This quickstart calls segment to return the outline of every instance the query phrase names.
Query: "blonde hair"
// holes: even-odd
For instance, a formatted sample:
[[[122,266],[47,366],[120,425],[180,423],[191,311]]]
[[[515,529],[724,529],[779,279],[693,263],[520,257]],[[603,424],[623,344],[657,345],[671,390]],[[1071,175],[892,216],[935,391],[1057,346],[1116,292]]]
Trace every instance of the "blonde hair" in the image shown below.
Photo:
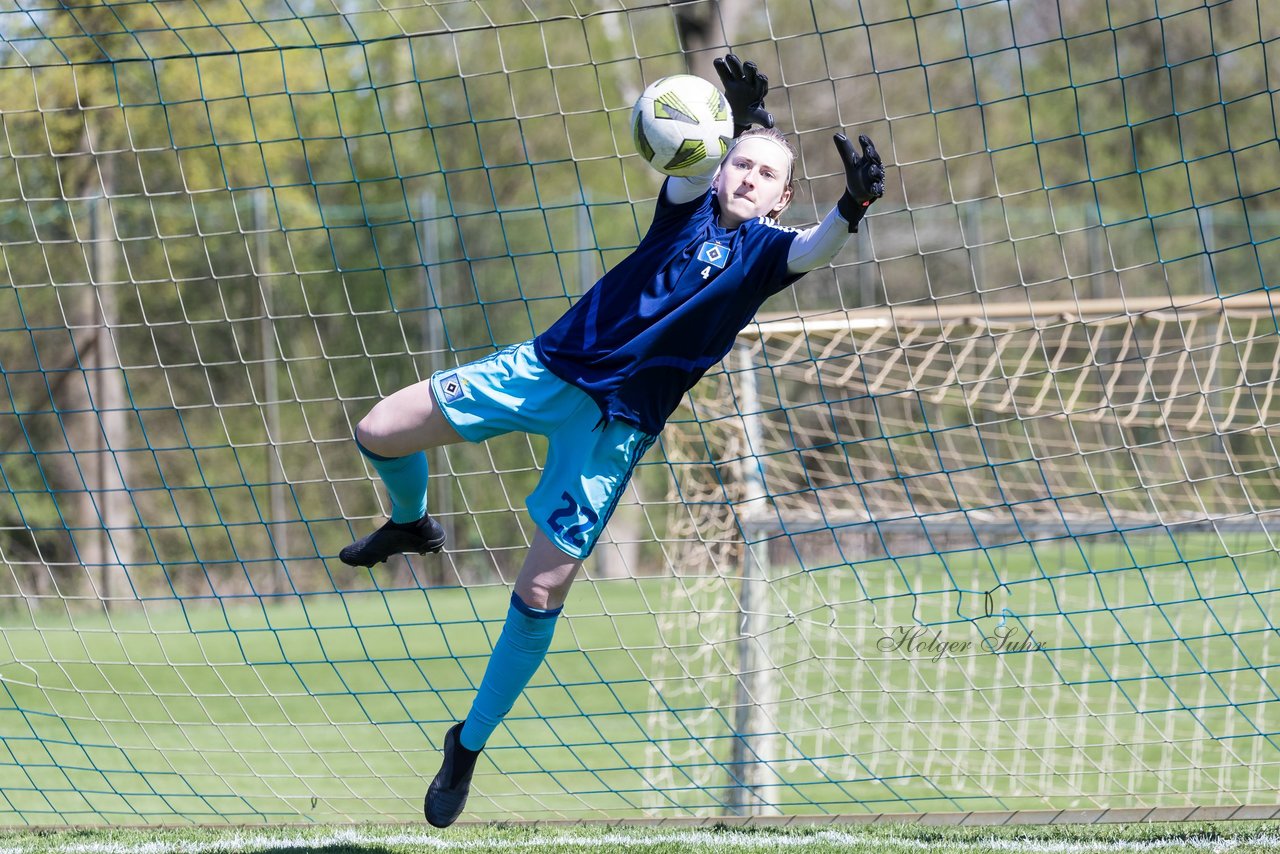
[[[789,160],[784,192],[789,191],[790,195],[787,201],[767,215],[771,218],[777,219],[789,205],[796,192],[798,183],[794,177],[794,167],[797,156],[797,152],[786,136],[776,128],[754,127],[740,134],[733,142],[726,154],[726,160],[739,143],[747,139],[755,137],[765,138],[779,145],[788,154]]]

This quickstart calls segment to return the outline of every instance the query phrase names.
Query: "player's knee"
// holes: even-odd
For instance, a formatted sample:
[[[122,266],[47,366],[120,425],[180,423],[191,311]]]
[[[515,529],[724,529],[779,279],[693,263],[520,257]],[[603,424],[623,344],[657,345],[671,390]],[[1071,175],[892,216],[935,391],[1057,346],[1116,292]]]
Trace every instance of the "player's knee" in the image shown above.
[[[366,450],[382,456],[396,456],[389,444],[390,438],[387,429],[385,400],[373,407],[357,424],[355,430],[355,436],[360,445]]]
[[[550,584],[537,579],[526,581],[522,579],[516,588],[516,593],[525,604],[531,608],[542,610],[551,610],[564,605],[568,587]]]

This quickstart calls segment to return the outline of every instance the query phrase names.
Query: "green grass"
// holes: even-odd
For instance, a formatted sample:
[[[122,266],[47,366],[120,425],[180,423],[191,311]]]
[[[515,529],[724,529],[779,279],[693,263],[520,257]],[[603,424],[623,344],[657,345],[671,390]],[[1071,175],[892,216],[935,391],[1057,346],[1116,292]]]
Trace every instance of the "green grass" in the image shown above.
[[[216,854],[220,852],[322,852],[326,854],[386,854],[435,850],[564,852],[590,850],[641,852],[747,852],[792,850],[815,854],[896,854],[900,852],[960,852],[972,854],[1049,851],[1064,854],[1160,852],[1164,854],[1231,852],[1238,854],[1273,851],[1280,842],[1280,826],[1271,822],[988,828],[835,825],[791,828],[751,827],[639,827],[507,825],[480,825],[454,828],[444,832],[406,826],[288,827],[221,829],[90,830],[0,833],[0,850],[10,854],[131,854]]]
[[[1272,552],[1208,538],[1173,540],[1060,543],[868,563],[807,573],[777,565],[759,594],[754,655],[766,676],[752,686],[768,713],[753,720],[751,746],[767,756],[756,794],[785,814],[1026,809],[1268,802],[1280,782],[1280,755],[1266,726],[1276,710],[1269,662],[1276,662]],[[465,714],[506,610],[507,589],[494,587],[358,591],[273,600],[144,602],[91,613],[16,612],[0,622],[0,823],[286,822],[413,821],[447,724]],[[548,663],[486,751],[469,814],[478,819],[719,815],[736,790],[725,764],[732,750],[740,650],[735,579],[666,577],[584,583],[576,587]],[[923,624],[965,649],[942,658],[878,647],[891,627]],[[1004,620],[1046,645],[1042,652],[994,656],[977,645]],[[981,593],[1005,582],[991,617]]]

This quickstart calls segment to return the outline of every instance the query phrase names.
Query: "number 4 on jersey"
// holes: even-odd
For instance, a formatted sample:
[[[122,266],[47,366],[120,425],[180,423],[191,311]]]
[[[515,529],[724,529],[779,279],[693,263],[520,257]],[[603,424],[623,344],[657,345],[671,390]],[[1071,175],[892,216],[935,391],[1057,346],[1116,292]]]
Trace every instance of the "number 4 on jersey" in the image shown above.
[[[706,241],[700,247],[697,254],[697,260],[705,264],[700,274],[703,281],[708,280],[712,272],[712,268],[723,269],[726,265],[730,252],[729,248],[713,241]]]

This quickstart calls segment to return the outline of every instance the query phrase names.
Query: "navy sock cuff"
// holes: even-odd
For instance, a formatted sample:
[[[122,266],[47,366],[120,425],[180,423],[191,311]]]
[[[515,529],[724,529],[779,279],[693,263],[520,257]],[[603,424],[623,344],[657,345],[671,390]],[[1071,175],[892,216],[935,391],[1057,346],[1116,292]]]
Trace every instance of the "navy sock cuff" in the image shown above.
[[[513,591],[511,598],[511,606],[524,615],[532,618],[541,619],[552,619],[558,617],[563,609],[563,605],[557,608],[549,610],[537,609],[530,606],[521,599],[517,593]]]
[[[363,455],[372,460],[382,462],[392,461],[396,459],[402,459],[404,458],[387,457],[379,455],[371,451],[364,446],[356,437],[355,441],[359,450]]]

